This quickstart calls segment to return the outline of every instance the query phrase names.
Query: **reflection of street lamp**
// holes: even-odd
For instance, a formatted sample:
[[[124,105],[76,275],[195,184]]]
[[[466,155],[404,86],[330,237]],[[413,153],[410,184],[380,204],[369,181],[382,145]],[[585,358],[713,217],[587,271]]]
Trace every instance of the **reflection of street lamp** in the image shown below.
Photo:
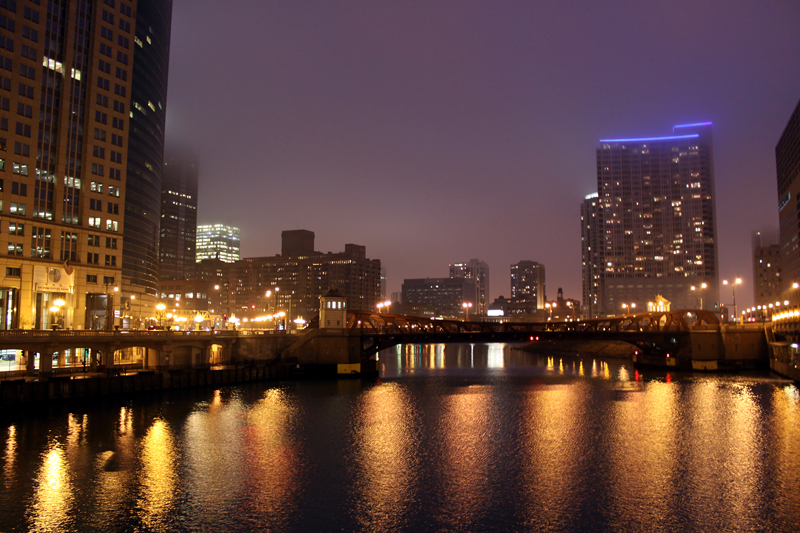
[[[549,316],[548,320],[552,320],[552,315],[553,309],[555,306],[555,304],[546,303],[545,306],[549,312]]]
[[[281,318],[281,325],[283,329],[285,329],[284,316],[285,318],[286,314],[284,311],[280,311],[274,315],[276,318],[276,329],[278,329],[278,322],[277,318]]]
[[[705,282],[701,283],[699,287],[691,286],[691,290],[693,291],[697,291],[700,295],[700,309],[703,309],[703,300],[702,291],[707,288],[707,284]]]
[[[473,303],[471,302],[465,302],[461,304],[465,311],[465,321],[469,321],[469,309],[473,307]]]
[[[734,315],[734,322],[738,321],[737,312],[736,302],[735,295],[735,286],[741,284],[742,282],[741,278],[737,278],[732,282],[730,283],[732,290],[733,297]],[[728,280],[723,280],[723,285],[727,286],[729,284]]]

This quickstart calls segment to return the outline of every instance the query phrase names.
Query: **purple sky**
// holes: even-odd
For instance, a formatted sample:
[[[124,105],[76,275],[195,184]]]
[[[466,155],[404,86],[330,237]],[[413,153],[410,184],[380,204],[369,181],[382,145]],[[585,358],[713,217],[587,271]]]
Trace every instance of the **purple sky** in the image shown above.
[[[746,283],[736,301],[740,307],[752,303],[751,231],[778,225],[774,148],[800,96],[800,3],[791,1],[570,1],[539,7],[540,2],[435,1],[395,2],[354,1],[174,0],[167,137],[189,143],[201,154],[198,222],[241,226],[243,257],[278,254],[282,229],[314,230],[318,251],[343,251],[345,242],[366,245],[368,257],[382,260],[391,292],[399,290],[404,278],[448,276],[448,264],[479,257],[491,266],[491,296],[509,295],[509,264],[525,259],[545,263],[548,299],[562,286],[566,296],[581,299],[580,205],[585,195],[596,191],[595,149],[599,138],[666,135],[674,124],[714,121],[716,196],[721,277],[741,276]]]

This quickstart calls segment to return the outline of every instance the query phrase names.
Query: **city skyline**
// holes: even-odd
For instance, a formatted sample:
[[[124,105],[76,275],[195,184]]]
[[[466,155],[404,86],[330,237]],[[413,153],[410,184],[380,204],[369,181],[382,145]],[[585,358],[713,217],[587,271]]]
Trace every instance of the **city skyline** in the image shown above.
[[[634,13],[612,5],[532,6],[513,3],[499,5],[430,3],[425,6],[352,4],[323,6],[244,3],[222,14],[214,3],[198,1],[174,3],[167,138],[189,141],[202,153],[198,221],[230,224],[243,228],[242,257],[270,255],[279,250],[278,231],[297,228],[314,229],[321,250],[335,249],[343,236],[367,246],[388,270],[387,292],[397,292],[403,279],[445,276],[447,264],[477,256],[492,266],[491,299],[509,292],[505,269],[523,258],[537,261],[549,268],[551,292],[562,286],[567,297],[581,298],[579,206],[596,182],[594,151],[598,139],[655,136],[677,123],[714,122],[720,278],[739,277],[752,283],[751,231],[778,225],[774,149],[800,94],[800,76],[793,67],[800,58],[800,39],[790,24],[800,12],[795,5],[731,6],[723,3],[643,5]],[[742,288],[742,306],[752,300],[752,287]],[[199,77],[213,63],[213,77]]]

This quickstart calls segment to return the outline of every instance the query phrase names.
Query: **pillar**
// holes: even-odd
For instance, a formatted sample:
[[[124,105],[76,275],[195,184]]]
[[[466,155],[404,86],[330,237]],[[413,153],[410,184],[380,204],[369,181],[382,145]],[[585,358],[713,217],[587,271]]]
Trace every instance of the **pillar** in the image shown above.
[[[32,375],[35,370],[35,352],[29,350],[25,350],[22,352],[26,360],[26,373]]]

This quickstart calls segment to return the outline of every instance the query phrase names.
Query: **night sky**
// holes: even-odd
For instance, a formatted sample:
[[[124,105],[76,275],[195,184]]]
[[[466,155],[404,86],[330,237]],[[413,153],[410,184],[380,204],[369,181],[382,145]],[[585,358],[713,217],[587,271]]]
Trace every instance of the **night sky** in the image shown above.
[[[670,135],[673,124],[713,121],[720,277],[741,276],[746,284],[737,296],[740,308],[752,303],[751,232],[778,226],[774,148],[800,96],[800,2],[785,0],[551,2],[417,1],[357,1],[174,0],[166,138],[193,146],[200,154],[199,223],[228,223],[242,228],[242,257],[279,254],[281,230],[300,228],[316,232],[316,250],[340,252],[346,243],[366,244],[368,257],[381,260],[388,278],[387,291],[399,291],[404,278],[448,276],[448,263],[478,258],[491,265],[491,296],[509,295],[509,264],[530,259],[545,264],[548,299],[562,286],[566,296],[581,299],[580,205],[585,195],[596,191],[595,151],[600,138]]]

